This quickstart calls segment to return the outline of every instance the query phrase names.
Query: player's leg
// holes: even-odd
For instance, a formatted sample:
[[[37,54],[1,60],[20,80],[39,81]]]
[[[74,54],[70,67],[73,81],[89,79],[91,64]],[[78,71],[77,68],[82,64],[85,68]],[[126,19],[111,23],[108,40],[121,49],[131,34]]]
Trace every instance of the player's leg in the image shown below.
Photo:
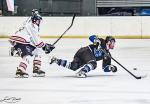
[[[76,73],[76,76],[80,78],[84,78],[88,76],[86,74],[92,70],[94,70],[97,66],[97,62],[93,60],[94,61],[91,61],[84,65],[79,72]]]
[[[9,55],[12,56],[20,56],[18,51],[14,48],[16,47],[10,47]]]
[[[80,67],[80,59],[78,57],[74,57],[73,61],[71,62],[67,60],[61,59],[54,57],[53,57],[50,62],[50,64],[56,63],[58,65],[72,70],[75,71]]]
[[[35,55],[33,62],[33,76],[36,77],[44,77],[45,76],[45,72],[41,70],[41,56],[37,54],[38,55]]]
[[[20,62],[18,67],[17,68],[16,73],[16,77],[19,78],[28,78],[29,76],[27,72],[26,71],[29,64],[29,60],[30,56],[24,56]]]
[[[103,60],[102,65],[104,72],[117,72],[117,67],[113,65],[111,65],[111,58],[107,56],[104,55],[104,56]],[[110,53],[107,54],[112,55]]]
[[[59,59],[55,57],[52,57],[50,60],[50,64],[56,63],[58,65],[72,70],[75,71],[81,67],[83,65],[82,60],[79,55],[80,55],[81,51],[80,53],[81,49],[79,49],[74,56],[74,58],[72,62],[67,61],[69,60]]]
[[[76,74],[78,78],[79,77],[86,77],[87,76],[86,73],[90,72],[90,71],[95,69],[97,67],[97,63],[95,58],[91,51],[90,51],[88,47],[87,47],[83,49],[82,54],[81,56],[80,56],[84,63],[84,65],[80,71]]]
[[[29,76],[26,71],[28,67],[30,58],[32,56],[32,52],[34,49],[35,48],[28,46],[30,45],[17,43],[14,47],[15,47],[15,48],[18,52],[22,59],[20,62],[18,68],[17,66],[16,77],[28,77]]]
[[[22,44],[18,43],[15,45],[15,49],[19,52],[19,56],[20,54],[22,59],[20,62],[18,68],[17,66],[16,77],[28,77],[29,76],[26,71],[30,62],[30,59],[32,55],[32,51],[36,48],[32,46],[27,44]]]

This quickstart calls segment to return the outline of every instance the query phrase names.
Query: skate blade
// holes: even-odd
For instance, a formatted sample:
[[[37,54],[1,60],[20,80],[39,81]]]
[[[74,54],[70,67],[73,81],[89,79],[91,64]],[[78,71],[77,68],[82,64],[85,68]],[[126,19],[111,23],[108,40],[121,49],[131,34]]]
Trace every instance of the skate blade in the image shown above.
[[[28,78],[30,76],[26,75],[22,76],[18,75],[16,75],[15,78]]]
[[[45,77],[45,74],[41,74],[33,73],[33,77]]]
[[[88,76],[86,75],[82,75],[76,74],[76,77],[79,78],[86,78]]]

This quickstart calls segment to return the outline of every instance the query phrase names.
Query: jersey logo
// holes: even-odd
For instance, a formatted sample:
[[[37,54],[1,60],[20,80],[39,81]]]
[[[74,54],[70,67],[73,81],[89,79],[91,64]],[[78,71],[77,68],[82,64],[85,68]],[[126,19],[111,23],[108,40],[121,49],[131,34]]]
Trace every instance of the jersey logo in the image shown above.
[[[102,56],[102,51],[95,49],[94,48],[94,53],[95,57],[98,57]]]

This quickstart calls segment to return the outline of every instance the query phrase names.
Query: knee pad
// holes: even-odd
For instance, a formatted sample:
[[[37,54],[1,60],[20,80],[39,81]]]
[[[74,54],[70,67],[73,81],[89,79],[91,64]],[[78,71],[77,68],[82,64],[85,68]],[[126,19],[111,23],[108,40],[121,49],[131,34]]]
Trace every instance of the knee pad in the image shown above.
[[[76,71],[79,67],[78,63],[71,63],[70,69],[74,71]]]
[[[41,56],[42,55],[42,51],[40,49],[36,48],[32,51],[32,53],[33,55],[38,56],[36,55]]]
[[[93,61],[88,62],[88,64],[91,64],[93,68],[93,71],[97,66],[97,62],[93,60]]]
[[[86,73],[90,71],[95,69],[97,66],[97,65],[96,61],[93,61],[89,62],[87,65],[86,63],[82,69],[82,71],[84,71]]]

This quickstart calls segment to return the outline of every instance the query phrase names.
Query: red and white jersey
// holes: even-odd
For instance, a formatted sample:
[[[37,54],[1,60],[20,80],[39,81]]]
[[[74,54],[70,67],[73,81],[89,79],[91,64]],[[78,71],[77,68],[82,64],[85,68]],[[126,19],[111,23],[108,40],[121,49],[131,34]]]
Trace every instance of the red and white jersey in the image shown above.
[[[40,48],[44,46],[44,43],[41,39],[39,35],[39,31],[40,29],[38,25],[37,27],[37,25],[32,23],[32,21],[27,21],[22,28],[19,29],[15,34],[10,37],[10,41],[23,44],[30,44],[36,47]]]

